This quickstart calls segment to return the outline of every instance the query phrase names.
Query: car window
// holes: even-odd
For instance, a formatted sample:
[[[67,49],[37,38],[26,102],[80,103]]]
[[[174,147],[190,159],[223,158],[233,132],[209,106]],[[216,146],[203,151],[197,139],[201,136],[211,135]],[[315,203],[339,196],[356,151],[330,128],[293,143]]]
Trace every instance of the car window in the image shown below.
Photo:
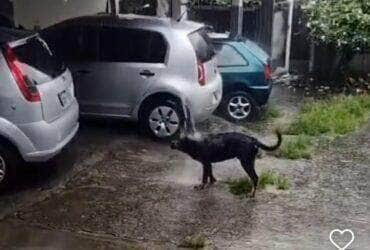
[[[195,51],[197,58],[201,63],[206,62],[210,60],[214,57],[215,53],[215,51],[212,43],[211,43],[207,33],[205,29],[201,29],[194,32],[189,35],[189,37],[190,41]]]
[[[218,51],[217,56],[218,64],[220,67],[237,66],[247,66],[248,64],[246,60],[232,47],[230,45],[224,44],[217,44],[216,46]]]
[[[61,28],[54,28],[43,33],[42,36],[46,39],[48,43],[62,60],[70,62],[79,61],[92,61],[97,60],[98,38],[98,33],[97,29],[93,26],[78,26],[73,25],[69,26],[65,26]]]
[[[98,44],[99,28],[95,26],[85,25],[87,26],[82,26],[82,37],[80,34],[79,40],[80,38],[79,45],[80,47],[79,60],[84,61],[94,61],[98,60]]]
[[[137,29],[133,29],[118,27],[104,27],[101,29],[99,42],[100,46],[100,60],[111,62],[124,62],[147,63],[164,63],[165,61],[167,50],[167,44],[163,36],[156,32]]]
[[[27,76],[33,79],[36,84],[41,84],[62,74],[66,69],[65,65],[55,56],[48,46],[45,41],[37,37],[31,38],[33,39],[28,39],[26,43],[22,45],[16,47],[11,50],[20,65],[19,66],[23,69],[23,73],[27,73]],[[47,77],[43,77],[46,75]]]

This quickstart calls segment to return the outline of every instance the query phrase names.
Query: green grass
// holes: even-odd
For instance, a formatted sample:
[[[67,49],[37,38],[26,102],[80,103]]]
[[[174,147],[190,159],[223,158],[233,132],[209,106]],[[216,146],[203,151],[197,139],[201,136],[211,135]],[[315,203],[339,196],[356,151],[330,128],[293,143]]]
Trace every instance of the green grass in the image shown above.
[[[262,172],[262,173],[259,178],[259,188],[264,189],[269,185],[271,186],[275,186],[278,190],[288,190],[290,186],[289,181],[286,177],[283,177],[277,174],[276,172],[272,171],[265,171],[267,172]]]
[[[282,116],[282,115],[281,111],[275,106],[273,105],[269,105],[265,108],[267,109],[262,109],[260,113],[257,115],[257,119],[255,121],[251,122],[246,122],[242,125],[246,128],[246,132],[249,132],[249,130],[258,131],[262,131],[267,128],[266,127],[266,123],[271,123],[276,119]]]
[[[288,179],[277,174],[276,172],[272,171],[266,171],[262,172],[259,178],[258,188],[260,189],[264,189],[268,186],[274,186],[279,190],[288,190],[290,186],[289,181]],[[245,195],[250,192],[251,192],[252,188],[252,183],[250,179],[246,177],[247,178],[233,179],[228,180],[225,182],[228,186],[228,188],[231,193],[235,195],[241,196]]]
[[[293,122],[286,132],[295,135],[303,134],[312,136],[316,136],[326,134],[335,136],[340,135],[344,135],[354,131],[367,121],[370,116],[370,96],[364,95],[362,96],[339,96],[328,99],[307,104],[303,108],[299,114],[295,122]]]
[[[276,107],[276,106],[269,105],[266,109],[261,115],[261,120],[264,121],[265,121],[278,118],[281,117],[281,112]]]
[[[202,234],[194,234],[196,235],[191,235],[184,238],[180,244],[178,246],[182,248],[197,249],[203,249],[206,247],[211,245],[211,243],[209,239],[205,236]]]
[[[302,158],[306,159],[310,159],[311,157],[312,149],[313,141],[312,143],[312,138],[308,136],[301,134],[297,136],[285,137],[285,140],[284,140],[279,153],[280,155],[281,156],[293,160]]]

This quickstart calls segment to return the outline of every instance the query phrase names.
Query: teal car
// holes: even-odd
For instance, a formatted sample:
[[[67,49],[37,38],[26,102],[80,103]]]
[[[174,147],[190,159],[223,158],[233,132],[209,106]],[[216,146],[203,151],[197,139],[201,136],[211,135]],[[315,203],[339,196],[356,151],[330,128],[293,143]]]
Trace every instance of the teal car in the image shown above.
[[[225,115],[228,120],[235,122],[246,121],[250,121],[254,119],[258,113],[261,107],[267,104],[272,88],[271,71],[268,54],[257,45],[250,40],[244,39],[231,40],[226,38],[216,38],[210,34],[215,48],[217,52],[218,66],[223,79],[223,99],[218,109]]]

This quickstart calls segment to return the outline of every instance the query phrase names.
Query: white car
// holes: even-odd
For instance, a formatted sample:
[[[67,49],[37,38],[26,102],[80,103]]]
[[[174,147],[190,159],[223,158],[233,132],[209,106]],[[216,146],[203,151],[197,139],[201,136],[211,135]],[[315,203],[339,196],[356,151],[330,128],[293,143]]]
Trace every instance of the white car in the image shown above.
[[[54,55],[46,43],[36,34],[27,34],[22,31],[0,28],[0,187],[5,186],[14,177],[17,166],[22,160],[29,162],[44,162],[58,154],[62,149],[75,135],[78,130],[79,107],[75,97],[72,77],[68,69]]]

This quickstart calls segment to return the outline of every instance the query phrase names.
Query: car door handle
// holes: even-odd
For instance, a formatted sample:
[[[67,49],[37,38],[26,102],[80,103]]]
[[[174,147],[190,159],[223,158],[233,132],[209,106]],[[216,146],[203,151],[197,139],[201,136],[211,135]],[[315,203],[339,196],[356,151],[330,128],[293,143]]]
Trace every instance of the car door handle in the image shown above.
[[[143,76],[147,77],[151,77],[155,75],[155,73],[154,73],[149,70],[144,70],[140,72],[140,75]]]

